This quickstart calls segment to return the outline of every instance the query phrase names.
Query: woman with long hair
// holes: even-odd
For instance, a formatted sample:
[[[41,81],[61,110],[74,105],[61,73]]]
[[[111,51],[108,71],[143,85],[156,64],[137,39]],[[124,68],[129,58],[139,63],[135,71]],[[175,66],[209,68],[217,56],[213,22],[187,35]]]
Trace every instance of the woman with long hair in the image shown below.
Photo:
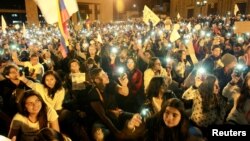
[[[53,108],[57,111],[63,110],[62,109],[62,105],[65,95],[65,90],[62,85],[62,82],[58,74],[54,71],[47,71],[44,75],[42,79],[41,83],[36,83],[31,81],[27,79],[23,76],[22,75],[19,79],[22,81],[33,90],[39,91],[41,96],[45,102],[47,104]]]
[[[175,59],[173,63],[172,76],[173,80],[177,81],[179,84],[183,83],[185,78],[186,78],[188,73],[187,72],[190,66],[191,66],[189,62],[187,62],[186,58],[187,54],[186,56],[186,51],[184,50],[180,50],[178,51],[177,51],[175,55]]]
[[[118,99],[118,101],[122,101],[118,103],[123,105],[120,106],[124,108],[121,109],[127,110],[126,111],[135,113],[139,111],[139,108],[143,102],[144,98],[143,85],[143,75],[141,71],[136,67],[136,63],[134,58],[130,57],[127,60],[127,65],[126,63],[127,69],[126,74],[127,72],[128,81],[129,95],[125,97],[126,96],[118,96],[122,99]]]
[[[46,105],[46,104],[43,99],[39,93],[33,90],[29,90],[24,93],[24,94],[21,100],[20,105],[20,111],[13,117],[8,136],[9,138],[13,138],[15,135],[17,138],[17,140],[24,141],[33,141],[35,137],[37,132],[41,129],[45,127],[50,127],[56,130],[57,131],[59,131],[58,116],[55,110]]]
[[[174,93],[170,90],[168,89],[171,82],[171,79],[167,77],[160,76],[156,76],[152,78],[149,84],[148,88],[146,92],[147,99],[146,101],[146,105],[148,105],[150,109],[151,113],[151,114],[158,113],[161,109],[162,103],[166,100],[170,98],[176,97]]]
[[[192,140],[196,138],[201,140],[201,138],[195,137],[193,133],[190,132],[193,131],[189,129],[195,129],[198,134],[199,129],[198,131],[196,128],[192,128],[190,127],[188,118],[185,113],[185,110],[183,102],[179,99],[175,98],[170,98],[163,103],[160,112],[151,118],[149,118],[146,122],[146,128],[145,141],[183,141]]]
[[[152,59],[151,57],[148,65],[148,69],[146,71],[145,69],[144,76],[144,90],[146,91],[150,82],[151,79],[155,76],[164,76],[168,77],[168,75],[165,69],[162,67],[160,59],[157,57],[152,57]]]
[[[222,124],[224,120],[226,112],[226,102],[225,100],[219,92],[219,86],[217,78],[213,75],[209,75],[205,77],[207,78],[202,78],[201,76],[197,75],[195,79],[195,85],[186,90],[183,95],[182,98],[186,100],[193,100],[193,104],[191,116],[191,119],[194,123],[195,124],[200,127],[206,127],[210,125],[217,124]]]

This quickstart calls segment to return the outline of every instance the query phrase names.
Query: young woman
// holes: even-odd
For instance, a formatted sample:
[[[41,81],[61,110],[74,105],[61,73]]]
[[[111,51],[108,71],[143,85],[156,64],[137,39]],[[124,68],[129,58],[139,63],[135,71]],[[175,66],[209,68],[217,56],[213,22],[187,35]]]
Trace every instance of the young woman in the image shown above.
[[[63,110],[62,109],[62,105],[65,95],[65,89],[63,88],[61,79],[55,71],[47,71],[43,77],[42,79],[42,83],[35,83],[27,79],[23,76],[22,75],[19,79],[32,89],[40,92],[41,97],[42,97],[46,104],[47,104],[53,108],[57,111]]]
[[[173,80],[177,81],[179,84],[183,83],[184,80],[187,76],[186,77],[187,73],[188,67],[190,67],[190,65],[186,60],[186,51],[184,50],[180,50],[176,52],[175,59],[173,63],[172,76]]]
[[[129,95],[125,97],[126,96],[120,96],[121,99],[118,99],[120,106],[126,111],[135,113],[139,111],[139,108],[141,104],[142,104],[144,99],[143,86],[143,75],[142,73],[136,66],[135,60],[132,58],[128,58],[127,63],[127,72],[126,70],[127,75],[129,82],[128,80]]]
[[[183,95],[182,98],[186,100],[193,100],[193,104],[191,116],[191,119],[197,126],[202,127],[206,127],[210,125],[218,124],[222,124],[224,120],[226,112],[226,102],[225,100],[219,92],[219,86],[217,78],[213,75],[209,75],[203,80],[202,76],[197,75],[195,79],[195,85],[186,90]]]
[[[198,141],[199,137],[196,137],[190,131],[193,131],[190,129],[194,129],[197,134],[199,130],[190,126],[189,125],[189,121],[184,111],[185,111],[184,105],[182,101],[176,98],[171,98],[169,99],[163,103],[162,108],[159,113],[154,116],[146,121],[146,132],[145,136],[144,141],[183,141],[192,140],[197,138]]]
[[[144,88],[146,92],[147,89],[151,79],[155,76],[164,76],[168,77],[168,75],[165,69],[162,67],[160,59],[157,57],[154,57],[150,58],[150,60],[148,65],[148,69],[146,71],[145,69],[144,76]]]
[[[152,78],[150,82],[146,93],[147,97],[147,100],[146,105],[148,105],[150,109],[151,113],[151,114],[155,114],[159,112],[161,109],[162,103],[166,100],[170,98],[176,97],[174,93],[170,90],[168,89],[171,82],[171,80],[167,77],[160,76],[156,76]]]
[[[57,131],[59,131],[58,116],[55,110],[46,105],[43,99],[39,93],[33,90],[29,90],[24,93],[24,95],[21,100],[19,113],[16,114],[12,120],[8,136],[9,138],[13,138],[15,135],[17,138],[17,140],[26,141],[33,141],[36,135],[39,130],[45,127],[50,127],[56,130]]]

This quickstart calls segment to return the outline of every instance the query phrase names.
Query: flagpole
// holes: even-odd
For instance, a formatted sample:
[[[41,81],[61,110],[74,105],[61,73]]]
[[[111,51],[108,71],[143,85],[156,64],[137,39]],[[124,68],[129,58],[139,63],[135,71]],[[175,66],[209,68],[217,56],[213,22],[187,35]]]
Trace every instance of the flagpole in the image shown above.
[[[81,24],[82,20],[80,12],[78,11],[77,14],[80,22]]]

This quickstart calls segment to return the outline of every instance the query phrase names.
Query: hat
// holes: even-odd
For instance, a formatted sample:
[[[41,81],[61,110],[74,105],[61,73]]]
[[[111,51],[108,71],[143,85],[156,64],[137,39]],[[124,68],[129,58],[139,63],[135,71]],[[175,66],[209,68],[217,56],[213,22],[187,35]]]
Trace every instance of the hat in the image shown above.
[[[231,54],[227,53],[223,55],[221,59],[221,61],[224,65],[225,66],[226,66],[232,63],[233,62],[237,62],[237,58]]]

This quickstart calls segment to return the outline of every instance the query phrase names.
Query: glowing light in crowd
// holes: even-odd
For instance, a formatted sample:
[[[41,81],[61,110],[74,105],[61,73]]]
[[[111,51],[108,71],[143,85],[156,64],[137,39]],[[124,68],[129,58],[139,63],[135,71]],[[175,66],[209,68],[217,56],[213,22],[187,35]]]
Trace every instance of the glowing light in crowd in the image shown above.
[[[115,47],[114,46],[111,50],[111,52],[115,54],[118,53],[118,49]]]
[[[14,26],[17,31],[20,27],[20,26],[21,25],[17,24]]]
[[[172,59],[169,57],[167,57],[166,60],[167,63],[171,62]]]
[[[205,74],[206,72],[205,68],[201,67],[199,69],[198,67],[197,73],[201,74]]]

